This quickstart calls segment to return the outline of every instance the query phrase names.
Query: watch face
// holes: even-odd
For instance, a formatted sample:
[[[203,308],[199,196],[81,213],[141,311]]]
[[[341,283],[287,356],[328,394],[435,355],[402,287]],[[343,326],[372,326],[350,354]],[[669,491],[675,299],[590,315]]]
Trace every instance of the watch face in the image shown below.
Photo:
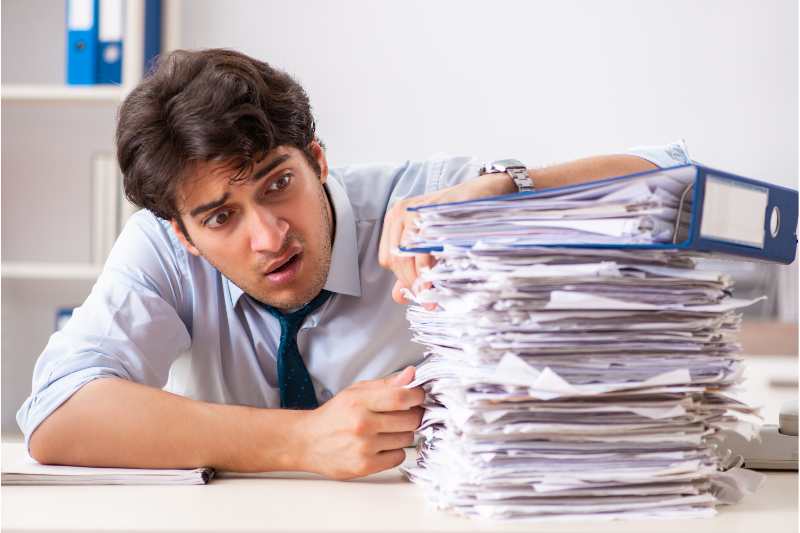
[[[508,168],[512,168],[517,167],[525,168],[525,165],[518,160],[514,159],[505,159],[492,162],[491,166],[495,169],[500,171],[504,171]]]

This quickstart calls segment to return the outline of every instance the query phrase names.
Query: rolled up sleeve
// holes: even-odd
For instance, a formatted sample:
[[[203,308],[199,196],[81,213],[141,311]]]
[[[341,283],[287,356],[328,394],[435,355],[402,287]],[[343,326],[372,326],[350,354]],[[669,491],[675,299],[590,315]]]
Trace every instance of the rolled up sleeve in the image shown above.
[[[691,161],[685,141],[682,139],[665,145],[643,146],[638,146],[629,148],[626,153],[630,155],[634,155],[647,160],[661,168],[690,164]]]
[[[399,200],[427,194],[468,181],[479,176],[480,163],[474,157],[458,156],[450,156],[441,154],[422,161],[409,161],[393,174],[393,181],[388,203],[389,207]]]
[[[139,212],[129,221],[113,248],[101,274],[86,300],[74,313],[64,328],[53,334],[35,365],[32,382],[32,392],[17,412],[17,421],[28,447],[31,434],[45,419],[85,384],[97,378],[117,377],[160,388],[166,383],[170,366],[180,353],[190,347],[190,295],[182,285],[181,252],[165,226],[147,212]]]

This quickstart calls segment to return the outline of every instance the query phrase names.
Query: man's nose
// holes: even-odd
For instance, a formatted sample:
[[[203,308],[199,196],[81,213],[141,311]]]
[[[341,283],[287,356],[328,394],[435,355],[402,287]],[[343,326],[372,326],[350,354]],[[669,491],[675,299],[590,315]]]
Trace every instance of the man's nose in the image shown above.
[[[263,252],[276,253],[280,252],[285,244],[289,226],[288,222],[281,218],[273,214],[266,211],[257,211],[250,217],[249,224],[251,250],[255,252]]]

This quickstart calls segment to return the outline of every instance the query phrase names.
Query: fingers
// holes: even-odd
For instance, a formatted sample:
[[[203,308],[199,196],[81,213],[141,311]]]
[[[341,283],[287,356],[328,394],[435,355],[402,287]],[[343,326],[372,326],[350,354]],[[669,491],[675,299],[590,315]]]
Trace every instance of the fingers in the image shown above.
[[[420,275],[425,268],[432,268],[435,263],[435,258],[430,254],[416,254],[412,256],[395,256],[391,261],[390,267],[397,277],[392,293],[393,300],[404,305],[408,302],[401,289],[406,288],[417,294],[421,289],[431,287],[431,283],[427,282],[423,285],[418,284]]]
[[[422,387],[404,388],[414,380],[416,368],[412,366],[408,366],[401,372],[384,378],[359,382],[349,387],[352,402],[362,405],[370,411],[377,413],[389,413],[397,411],[407,411],[412,408],[422,405],[425,399],[425,392]],[[392,432],[405,430],[388,426],[378,428],[377,431],[385,431]]]
[[[401,286],[408,289],[412,289],[414,283],[418,276],[418,273],[416,267],[416,255],[412,256],[397,256],[392,263],[392,269],[398,280]]]
[[[382,267],[393,271],[398,280],[392,292],[393,299],[398,303],[407,304],[407,300],[400,291],[401,288],[412,289],[423,268],[431,268],[435,263],[434,258],[429,254],[399,255],[395,252],[404,241],[404,236],[415,230],[415,221],[419,215],[406,210],[411,204],[406,201],[400,201],[391,208],[385,218],[379,248],[379,262]]]
[[[412,382],[414,378],[416,370],[414,366],[408,366],[402,371],[398,374],[384,378],[387,384],[392,385],[403,386],[408,384]]]
[[[401,371],[382,378],[357,382],[351,387],[360,388],[375,388],[399,386],[404,386],[412,382],[414,378],[416,370],[414,366],[408,366]]]
[[[395,282],[392,292],[392,297],[395,302],[399,304],[403,304],[404,305],[409,303],[404,294],[403,293],[403,289],[405,288],[399,280]]]
[[[421,273],[425,269],[429,269],[433,267],[435,263],[434,257],[430,254],[418,254],[413,257],[414,261],[414,268],[417,279]],[[427,286],[430,286],[430,283],[426,283]]]
[[[377,469],[376,471],[381,471],[396,467],[403,463],[405,460],[406,455],[404,449],[395,449],[378,452],[376,456],[376,461],[375,465]]]
[[[377,451],[393,450],[402,448],[412,446],[414,442],[414,431],[406,431],[408,432],[387,433],[379,434],[376,439]]]
[[[393,253],[399,244],[403,229],[403,222],[406,215],[406,201],[399,201],[385,214],[384,221],[379,248],[379,263],[383,268],[392,269],[392,261],[397,256]]]
[[[393,412],[377,413],[374,419],[374,428],[377,433],[382,433],[413,432],[419,427],[424,413],[424,409],[420,407],[414,407],[405,411],[397,411]]]
[[[422,405],[425,398],[425,391],[420,387],[408,389],[400,387],[384,388],[377,387],[373,388],[365,388],[360,391],[363,394],[366,408],[373,412],[383,413],[387,413],[395,411],[406,411],[413,407]]]

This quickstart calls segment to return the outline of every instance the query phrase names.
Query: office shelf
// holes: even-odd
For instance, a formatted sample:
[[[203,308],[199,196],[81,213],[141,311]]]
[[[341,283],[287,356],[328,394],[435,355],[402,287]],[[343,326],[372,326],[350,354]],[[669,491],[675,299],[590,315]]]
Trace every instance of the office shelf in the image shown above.
[[[126,94],[123,87],[110,85],[83,86],[20,84],[8,84],[1,87],[0,94],[4,102],[9,101],[23,102],[27,101],[38,102],[74,102],[78,101],[104,103],[120,103]]]
[[[0,270],[3,279],[38,279],[61,280],[80,280],[91,281],[96,279],[102,270],[101,266],[89,263],[68,263],[46,262],[3,262],[0,266]]]

